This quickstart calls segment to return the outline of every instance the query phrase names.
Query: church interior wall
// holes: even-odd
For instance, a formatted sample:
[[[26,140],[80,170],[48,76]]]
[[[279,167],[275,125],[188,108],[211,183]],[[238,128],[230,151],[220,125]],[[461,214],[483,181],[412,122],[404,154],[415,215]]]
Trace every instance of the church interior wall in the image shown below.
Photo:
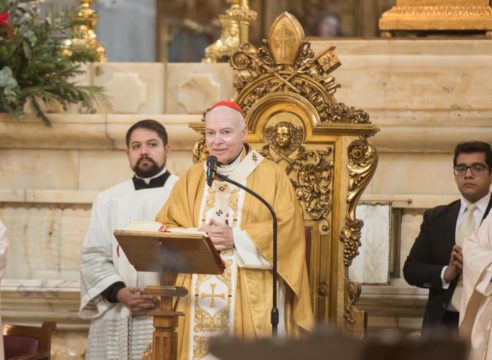
[[[200,120],[202,111],[215,100],[233,96],[233,73],[228,64],[166,64],[156,71],[155,64],[108,64],[87,70],[87,81],[107,85],[115,104],[111,114],[77,114],[75,109],[65,114],[49,114],[54,124],[49,129],[31,116],[17,123],[0,114],[0,217],[7,227],[10,246],[7,270],[2,286],[2,314],[4,322],[39,323],[42,319],[56,317],[59,327],[55,340],[55,359],[68,358],[68,351],[78,356],[82,353],[88,323],[78,319],[78,256],[90,213],[90,205],[98,191],[129,177],[130,173],[124,151],[124,134],[131,123],[144,118],[155,118],[167,126],[173,151],[169,158],[169,169],[180,176],[192,164],[191,149],[200,136],[188,127],[188,123]],[[312,42],[315,50],[334,45],[343,65],[332,74],[341,86],[336,95],[337,100],[368,112],[380,131],[371,141],[379,150],[379,163],[375,175],[362,197],[362,202],[390,204],[397,236],[392,237],[393,258],[392,274],[386,283],[364,284],[359,306],[369,312],[369,331],[396,327],[406,332],[418,329],[427,291],[408,286],[401,277],[401,267],[419,229],[424,209],[449,202],[459,197],[452,176],[452,152],[456,143],[474,139],[492,142],[490,93],[492,89],[492,42],[488,40],[332,40]],[[153,89],[159,89],[160,98],[153,96]],[[97,77],[110,72],[113,76]]]

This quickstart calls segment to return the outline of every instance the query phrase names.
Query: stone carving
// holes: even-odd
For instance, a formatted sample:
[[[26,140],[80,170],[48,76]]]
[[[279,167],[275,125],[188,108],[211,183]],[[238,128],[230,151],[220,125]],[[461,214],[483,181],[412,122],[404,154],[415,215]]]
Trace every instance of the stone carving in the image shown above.
[[[115,72],[110,80],[104,84],[108,93],[111,94],[112,100],[112,108],[114,113],[122,113],[131,114],[138,113],[140,108],[147,100],[147,85],[142,81],[137,73],[127,72]]]
[[[220,100],[220,91],[221,87],[219,83],[214,80],[211,74],[201,73],[194,73],[188,75],[184,82],[178,83],[177,95],[178,103],[184,107],[187,113],[192,114],[200,114],[207,106]]]

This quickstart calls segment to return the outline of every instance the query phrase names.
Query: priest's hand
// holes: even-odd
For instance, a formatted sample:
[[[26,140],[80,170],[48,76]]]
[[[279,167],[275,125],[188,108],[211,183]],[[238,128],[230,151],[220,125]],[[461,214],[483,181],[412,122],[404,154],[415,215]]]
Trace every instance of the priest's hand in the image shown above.
[[[462,248],[456,244],[453,248],[451,255],[449,263],[443,275],[445,281],[448,283],[452,281],[459,276],[462,270],[463,265],[463,261]]]
[[[231,226],[218,224],[213,218],[207,225],[203,225],[199,230],[206,232],[212,241],[215,247],[219,251],[224,250],[232,248],[234,244],[233,239],[233,232]]]
[[[158,300],[154,296],[148,295],[144,295],[142,290],[138,288],[126,287],[118,291],[116,295],[117,300],[121,303],[131,311],[132,315],[142,315],[158,306]]]

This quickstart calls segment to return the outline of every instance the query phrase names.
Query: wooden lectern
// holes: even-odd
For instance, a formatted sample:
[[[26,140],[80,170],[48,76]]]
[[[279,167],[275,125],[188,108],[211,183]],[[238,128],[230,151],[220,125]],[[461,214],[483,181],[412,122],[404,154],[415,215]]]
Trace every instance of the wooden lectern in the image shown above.
[[[177,337],[178,317],[185,314],[174,311],[179,298],[185,296],[188,292],[186,288],[175,286],[177,274],[182,273],[209,274],[221,274],[224,270],[225,266],[210,239],[202,234],[143,231],[118,230],[113,233],[130,262],[137,271],[160,272],[160,286],[147,286],[144,290],[144,294],[158,296],[160,297],[160,308],[147,314],[153,316],[154,331],[152,345],[152,360],[177,360]]]

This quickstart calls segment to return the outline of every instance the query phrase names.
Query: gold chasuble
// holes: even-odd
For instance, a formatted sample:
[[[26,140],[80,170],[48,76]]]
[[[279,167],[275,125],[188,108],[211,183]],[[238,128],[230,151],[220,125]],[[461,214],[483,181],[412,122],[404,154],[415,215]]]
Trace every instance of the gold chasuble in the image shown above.
[[[228,183],[215,180],[211,187],[206,186],[205,163],[195,165],[177,182],[166,204],[157,215],[157,221],[171,227],[197,228],[213,219],[218,223],[230,225],[233,229],[235,248],[220,252],[226,266],[224,275],[181,275],[176,282],[189,290],[189,295],[178,304],[178,311],[186,312],[184,318],[180,318],[178,340],[178,356],[180,360],[194,360],[212,358],[208,352],[208,340],[213,336],[227,333],[239,338],[248,339],[271,336],[270,314],[272,305],[272,275],[271,266],[273,259],[272,219],[268,209],[254,197]],[[291,183],[283,169],[251,149],[247,154],[245,150],[233,164],[218,168],[218,172],[228,176],[252,189],[273,206],[278,218],[278,242],[279,310],[281,316],[279,328],[283,327],[288,337],[297,336],[310,330],[314,323],[311,305],[307,270],[305,260],[305,241],[302,215]],[[250,259],[244,255],[244,249],[249,249]]]

